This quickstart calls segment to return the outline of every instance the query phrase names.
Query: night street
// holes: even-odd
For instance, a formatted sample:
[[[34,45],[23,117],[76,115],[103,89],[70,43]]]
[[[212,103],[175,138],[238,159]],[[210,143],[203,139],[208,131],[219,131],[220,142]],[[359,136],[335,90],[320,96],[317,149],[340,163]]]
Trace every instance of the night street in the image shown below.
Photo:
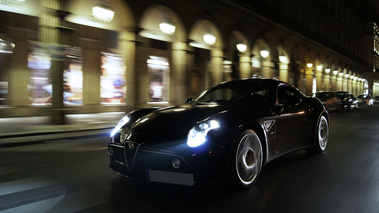
[[[372,107],[360,107],[357,111],[330,112],[331,117],[329,142],[326,153],[314,155],[301,150],[278,159],[264,167],[256,185],[250,189],[239,191],[231,191],[221,187],[188,187],[175,185],[143,183],[133,182],[109,169],[107,146],[109,131],[95,132],[89,136],[44,141],[30,145],[0,148],[0,212],[48,212],[52,213],[63,212],[293,212],[323,212],[352,212],[379,213],[379,106]]]

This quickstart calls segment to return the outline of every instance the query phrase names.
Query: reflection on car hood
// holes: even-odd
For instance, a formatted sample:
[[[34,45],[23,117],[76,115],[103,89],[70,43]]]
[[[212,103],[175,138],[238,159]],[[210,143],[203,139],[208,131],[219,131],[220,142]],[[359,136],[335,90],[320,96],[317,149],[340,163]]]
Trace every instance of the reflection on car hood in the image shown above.
[[[132,134],[130,140],[138,142],[140,141],[145,143],[151,141],[160,141],[181,140],[186,138],[189,130],[196,125],[197,122],[217,114],[232,110],[235,107],[215,104],[200,104],[192,103],[183,105],[161,109],[155,111],[147,115],[136,121],[131,130]]]

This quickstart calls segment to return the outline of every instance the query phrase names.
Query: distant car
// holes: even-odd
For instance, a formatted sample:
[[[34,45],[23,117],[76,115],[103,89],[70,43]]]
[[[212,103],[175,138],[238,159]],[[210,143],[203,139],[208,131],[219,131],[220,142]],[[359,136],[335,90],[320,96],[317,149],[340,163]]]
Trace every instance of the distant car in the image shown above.
[[[337,91],[337,96],[340,98],[341,102],[341,109],[357,109],[358,107],[358,101],[354,96],[354,95],[349,93],[345,91]]]
[[[313,94],[313,97],[318,98],[323,104],[328,111],[333,111],[342,109],[341,108],[341,100],[335,92],[318,92]]]
[[[349,94],[350,109],[357,109],[359,105],[357,98],[352,94]]]
[[[130,178],[144,181],[186,185],[198,185],[214,183],[233,183],[234,187],[250,187],[257,179],[263,166],[274,159],[293,151],[303,149],[319,152],[324,151],[327,145],[329,132],[329,116],[321,102],[317,99],[305,96],[293,86],[280,81],[265,79],[247,79],[227,82],[222,83],[204,91],[200,96],[193,100],[189,98],[181,105],[163,108],[146,108],[133,111],[122,118],[112,132],[108,148],[110,160],[110,167],[115,171]]]
[[[374,99],[372,99],[370,95],[364,95],[362,94],[357,96],[359,106],[372,106],[374,103]]]

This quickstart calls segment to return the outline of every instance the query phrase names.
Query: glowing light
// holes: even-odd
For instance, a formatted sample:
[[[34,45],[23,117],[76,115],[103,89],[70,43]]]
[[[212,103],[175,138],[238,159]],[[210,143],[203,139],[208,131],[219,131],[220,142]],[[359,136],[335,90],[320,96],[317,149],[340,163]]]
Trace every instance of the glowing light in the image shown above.
[[[332,72],[334,73],[332,74],[337,75],[338,73],[338,71],[336,70]]]
[[[111,133],[111,137],[112,137],[126,124],[130,121],[130,117],[131,116],[127,115],[125,116],[120,120],[116,126],[112,131]]]
[[[247,46],[246,44],[240,43],[236,45],[237,48],[239,52],[244,53],[246,52]]]
[[[114,16],[114,11],[101,7],[96,6],[98,7],[92,7],[93,16],[100,19],[108,21],[112,21],[112,20]]]
[[[215,120],[211,120],[204,122],[197,125],[190,130],[188,134],[187,141],[187,145],[192,148],[197,147],[205,143],[207,134],[210,130],[220,128],[220,127],[219,123]]]
[[[307,67],[310,68],[314,67],[313,66],[313,64],[311,63],[307,63]]]
[[[263,58],[267,58],[269,55],[269,51],[268,51],[265,49],[264,49],[260,51],[260,53]]]
[[[279,57],[280,62],[285,63],[289,62],[288,61],[287,57],[285,56],[283,52],[282,52],[280,56]]]
[[[322,65],[318,65],[317,68],[318,71],[321,71],[323,67]]]
[[[330,73],[331,69],[330,71],[330,68],[326,68],[325,71],[326,73]]]
[[[208,33],[203,36],[204,42],[208,44],[208,45],[212,45],[215,44],[216,40],[216,37],[209,33]]]
[[[159,24],[160,30],[165,33],[170,34],[174,34],[175,32],[176,27],[173,25],[167,22],[166,22]]]

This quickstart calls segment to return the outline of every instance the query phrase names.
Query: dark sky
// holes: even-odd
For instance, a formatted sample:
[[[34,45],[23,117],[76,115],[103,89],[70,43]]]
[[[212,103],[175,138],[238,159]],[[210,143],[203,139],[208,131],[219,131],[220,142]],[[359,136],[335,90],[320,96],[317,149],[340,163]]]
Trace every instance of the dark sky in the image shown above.
[[[372,9],[371,7],[373,14],[374,12],[373,17],[376,22],[379,22],[379,0],[370,0],[371,4],[373,6]],[[364,1],[366,0],[362,0]]]

